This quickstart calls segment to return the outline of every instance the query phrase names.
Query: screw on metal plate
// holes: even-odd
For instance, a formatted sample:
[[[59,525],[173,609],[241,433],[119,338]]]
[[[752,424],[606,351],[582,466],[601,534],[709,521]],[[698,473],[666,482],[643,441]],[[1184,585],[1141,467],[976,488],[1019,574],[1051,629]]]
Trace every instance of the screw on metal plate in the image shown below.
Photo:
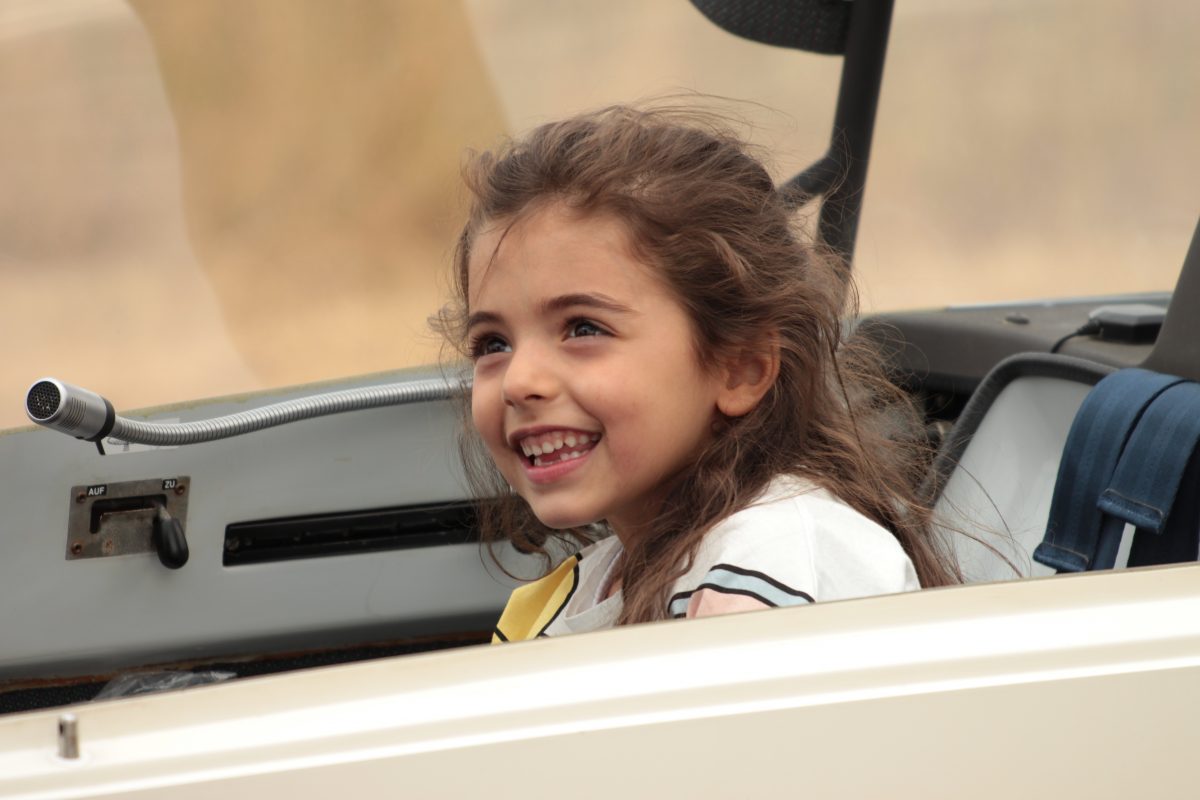
[[[60,716],[58,722],[58,754],[61,759],[79,759],[78,722],[76,715],[71,713],[65,713]]]

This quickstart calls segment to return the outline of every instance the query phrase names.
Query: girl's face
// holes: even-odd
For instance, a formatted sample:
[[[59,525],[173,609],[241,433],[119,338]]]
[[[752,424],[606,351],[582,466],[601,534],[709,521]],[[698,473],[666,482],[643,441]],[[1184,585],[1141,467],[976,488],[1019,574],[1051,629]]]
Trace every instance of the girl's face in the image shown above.
[[[472,418],[501,473],[545,525],[559,529],[606,519],[620,536],[633,535],[657,511],[665,483],[693,458],[710,434],[723,384],[718,371],[703,368],[696,355],[690,321],[682,306],[647,266],[633,257],[625,229],[611,216],[582,217],[554,203],[521,219],[504,234],[504,225],[485,228],[474,240],[469,264],[468,335],[475,360]]]

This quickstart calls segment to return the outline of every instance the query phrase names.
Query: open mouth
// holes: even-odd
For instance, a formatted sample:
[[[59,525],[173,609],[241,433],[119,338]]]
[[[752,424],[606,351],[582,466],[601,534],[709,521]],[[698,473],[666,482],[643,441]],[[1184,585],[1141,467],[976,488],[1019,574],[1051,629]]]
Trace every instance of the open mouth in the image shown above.
[[[523,438],[517,444],[531,466],[540,467],[580,458],[590,451],[601,438],[601,434],[562,430],[549,432]]]

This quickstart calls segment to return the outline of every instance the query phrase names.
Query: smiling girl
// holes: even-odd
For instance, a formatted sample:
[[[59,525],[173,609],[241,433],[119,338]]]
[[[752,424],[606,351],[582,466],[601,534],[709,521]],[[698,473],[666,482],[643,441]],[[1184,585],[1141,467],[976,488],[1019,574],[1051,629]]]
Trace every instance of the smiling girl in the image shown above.
[[[466,466],[482,498],[481,525],[486,540],[508,539],[519,549],[548,555],[552,537],[581,543],[610,532],[513,594],[495,632],[495,640],[526,639],[676,617],[690,617],[902,591],[956,582],[958,572],[930,531],[929,513],[914,489],[925,467],[917,417],[903,395],[883,378],[878,358],[862,342],[844,337],[843,317],[852,314],[854,293],[832,259],[804,241],[763,165],[720,123],[697,113],[617,108],[542,126],[500,152],[476,157],[466,171],[474,202],[456,252],[457,303],[442,313],[439,327],[466,351],[474,366]],[[472,456],[472,444],[481,440],[491,461]]]

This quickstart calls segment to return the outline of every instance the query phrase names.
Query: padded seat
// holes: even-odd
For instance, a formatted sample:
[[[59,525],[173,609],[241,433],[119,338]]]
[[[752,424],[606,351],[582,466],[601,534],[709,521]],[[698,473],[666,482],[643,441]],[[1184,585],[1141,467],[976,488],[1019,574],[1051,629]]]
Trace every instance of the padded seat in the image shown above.
[[[1032,561],[1032,553],[1044,536],[1063,448],[1078,409],[1094,385],[1114,368],[1067,356],[1031,353],[1010,357],[996,366],[980,385],[936,458],[933,481],[938,521],[947,529],[967,582],[995,581],[1054,574],[1052,569]],[[1116,566],[1126,564],[1133,531],[1126,530]]]

